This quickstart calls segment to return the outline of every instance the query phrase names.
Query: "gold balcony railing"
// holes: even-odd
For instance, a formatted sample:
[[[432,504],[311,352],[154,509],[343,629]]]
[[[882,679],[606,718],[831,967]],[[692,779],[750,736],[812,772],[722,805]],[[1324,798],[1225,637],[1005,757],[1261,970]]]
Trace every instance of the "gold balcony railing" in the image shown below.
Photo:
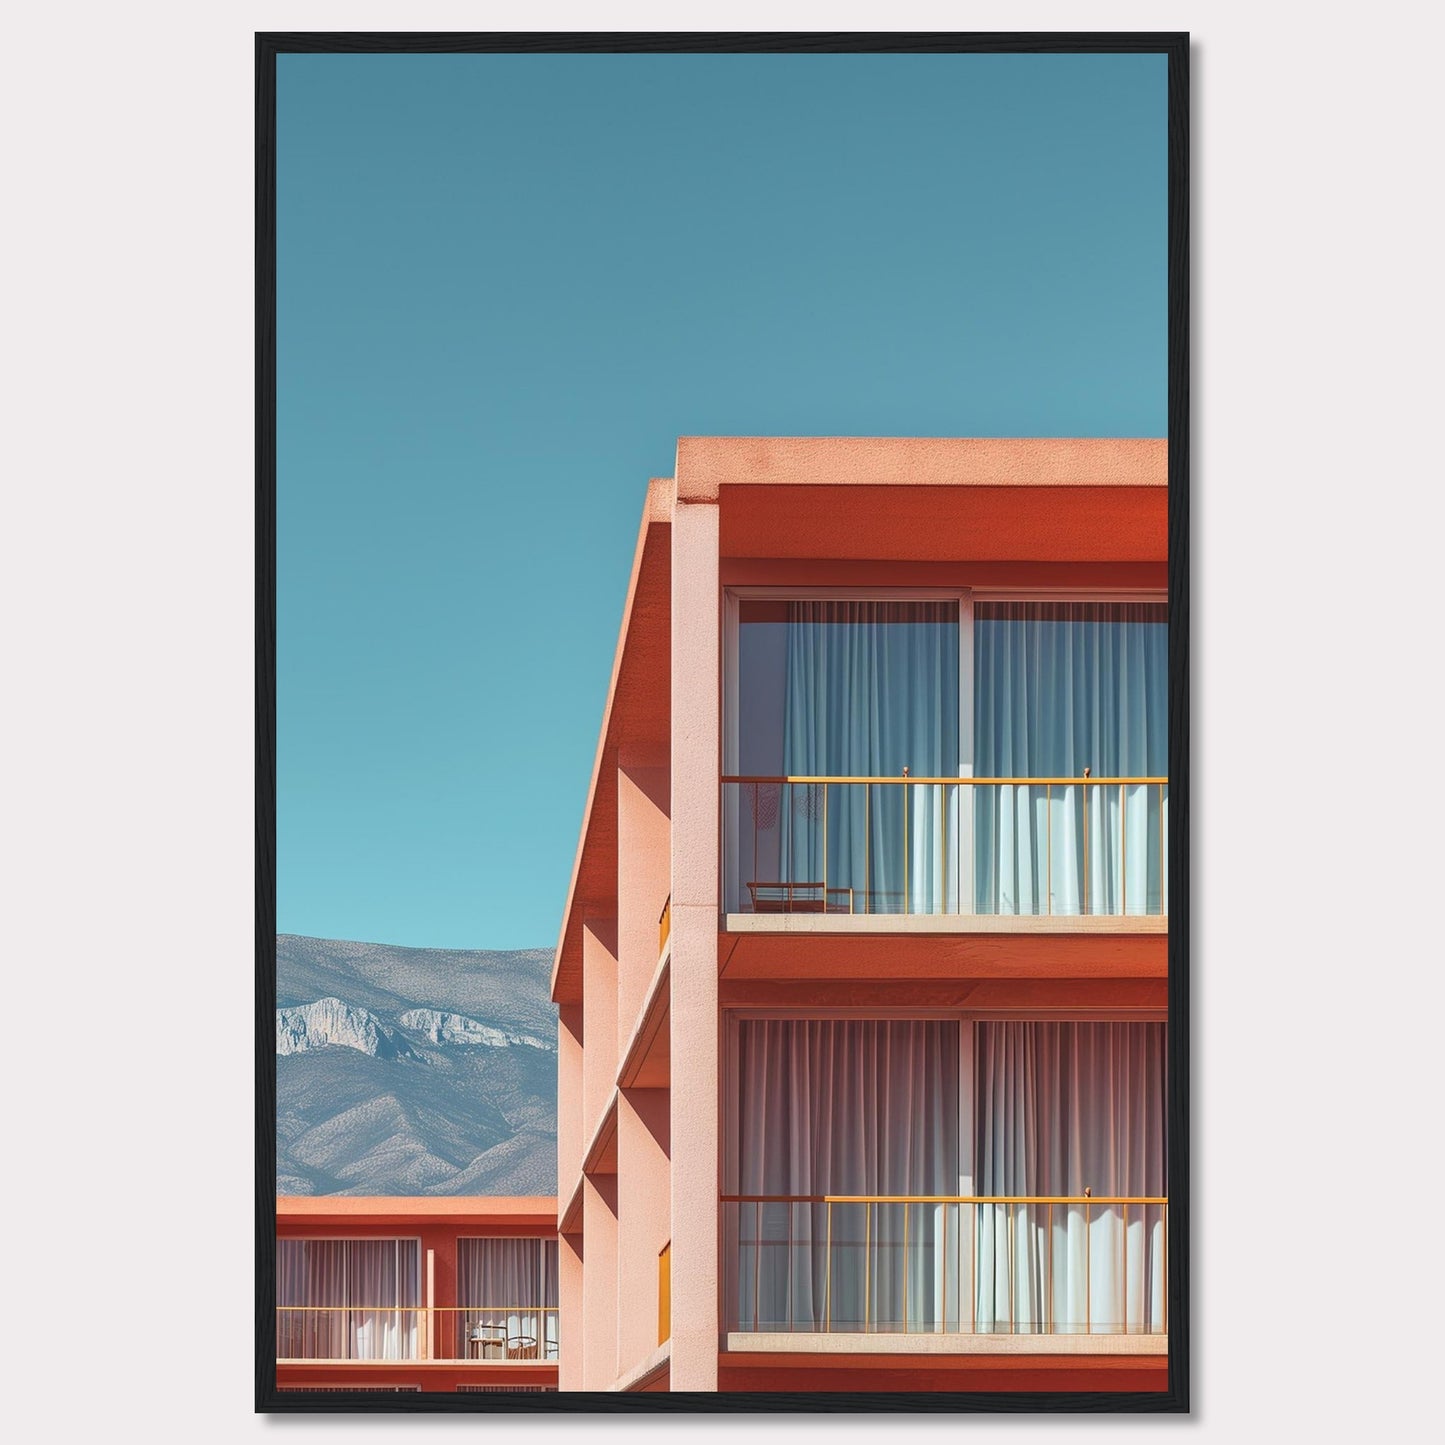
[[[498,1304],[462,1306],[278,1306],[277,1311],[277,1359],[283,1361],[474,1361],[488,1362],[557,1361],[559,1353],[558,1308]]]
[[[723,1234],[733,1266],[727,1283],[730,1329],[757,1332],[1007,1334],[1165,1334],[1167,1330],[1168,1202],[1164,1196],[1104,1196],[1084,1195],[723,1195]]]
[[[1168,778],[1159,776],[1083,777],[725,776],[721,779],[727,912],[763,913],[1100,916],[1167,914]]]
[[[659,919],[659,957],[665,949],[670,935],[670,917],[671,899],[669,894]]]
[[[671,1291],[670,1240],[659,1253],[658,1266],[658,1345],[664,1344],[670,1337],[670,1299]]]

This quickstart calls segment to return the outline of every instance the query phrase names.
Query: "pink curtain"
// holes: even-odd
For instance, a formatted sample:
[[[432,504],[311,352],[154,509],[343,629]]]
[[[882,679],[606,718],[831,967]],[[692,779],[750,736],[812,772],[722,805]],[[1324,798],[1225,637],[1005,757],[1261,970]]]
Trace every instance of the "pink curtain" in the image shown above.
[[[990,1196],[1110,1196],[1161,1197],[1165,1194],[1165,1026],[1161,1023],[983,1022],[976,1031],[976,1194]],[[1020,1333],[1155,1332],[1164,1328],[1165,1209],[1157,1205],[1027,1205],[979,1207],[977,1224],[977,1329]]]
[[[1149,1023],[838,1019],[740,1020],[729,1193],[760,1197],[727,1206],[727,1305],[730,1329],[788,1331],[1083,1333],[1156,1332],[1164,1328],[1166,1220],[1163,1204],[1102,1202],[1117,1197],[1159,1199],[1165,1194],[1165,1025]],[[1012,1201],[985,1205],[927,1202],[823,1203],[818,1196],[958,1196],[968,1194]],[[972,1033],[973,1076],[960,1080],[961,1043]]]
[[[458,1239],[458,1292],[459,1356],[558,1358],[558,1252],[556,1240],[496,1237]]]
[[[952,1194],[957,1191],[959,1147],[958,1022],[949,1020],[758,1019],[740,1021],[735,1193],[758,1195]],[[937,1269],[942,1211],[931,1206],[759,1202],[734,1205],[729,1212],[729,1312],[737,1328],[771,1330],[889,1330],[933,1328],[941,1306]]]
[[[414,1239],[278,1239],[277,1270],[277,1358],[336,1359],[411,1359],[417,1356],[421,1295],[419,1242]]]

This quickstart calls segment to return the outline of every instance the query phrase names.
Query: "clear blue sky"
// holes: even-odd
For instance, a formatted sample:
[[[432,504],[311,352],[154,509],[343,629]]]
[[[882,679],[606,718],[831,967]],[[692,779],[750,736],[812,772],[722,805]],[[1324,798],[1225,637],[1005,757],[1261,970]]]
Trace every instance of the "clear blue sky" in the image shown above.
[[[287,56],[280,56],[278,90],[278,923],[281,931],[420,946],[514,948],[556,943],[647,479],[670,473],[679,434],[1164,436],[1166,429],[1166,76],[1163,56]]]

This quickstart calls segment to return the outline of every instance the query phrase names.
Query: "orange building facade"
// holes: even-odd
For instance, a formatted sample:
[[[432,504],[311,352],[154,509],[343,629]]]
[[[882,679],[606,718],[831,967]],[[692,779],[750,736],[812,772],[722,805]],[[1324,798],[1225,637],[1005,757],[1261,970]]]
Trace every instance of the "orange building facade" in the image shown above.
[[[280,1197],[277,1202],[277,1384],[280,1391],[536,1391],[557,1389],[561,1339],[557,1301],[557,1254],[555,1197]]]
[[[1168,1216],[1164,1098],[1167,928],[1166,445],[1162,440],[680,439],[674,477],[650,483],[551,984],[559,1012],[558,1384],[562,1390],[1161,1390],[1167,1387]]]

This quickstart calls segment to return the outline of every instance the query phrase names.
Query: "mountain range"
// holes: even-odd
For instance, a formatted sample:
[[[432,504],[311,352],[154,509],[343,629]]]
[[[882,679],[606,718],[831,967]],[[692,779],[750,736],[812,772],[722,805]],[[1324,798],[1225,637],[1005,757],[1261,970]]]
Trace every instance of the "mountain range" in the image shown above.
[[[552,1194],[556,1187],[556,1010],[548,998],[550,950],[493,951],[424,949],[281,934],[277,939],[277,1193],[294,1195],[345,1194],[367,1195]]]

